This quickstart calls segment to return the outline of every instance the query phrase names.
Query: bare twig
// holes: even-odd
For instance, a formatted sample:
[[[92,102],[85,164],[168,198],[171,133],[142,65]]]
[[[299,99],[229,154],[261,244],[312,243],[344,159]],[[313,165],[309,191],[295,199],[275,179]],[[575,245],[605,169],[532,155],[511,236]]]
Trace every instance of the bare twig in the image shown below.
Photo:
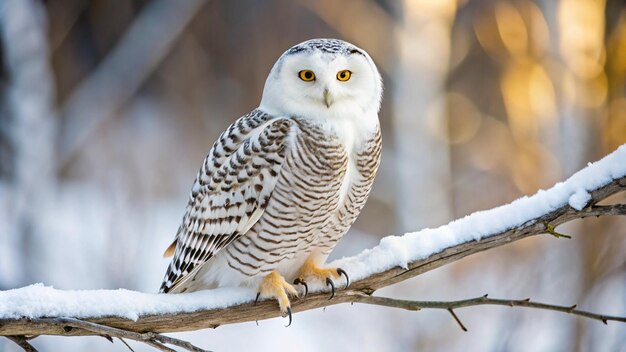
[[[118,338],[131,352],[135,352],[134,350],[123,338],[119,337]]]
[[[399,308],[414,311],[425,309],[444,309],[450,312],[454,318],[464,331],[468,331],[467,330],[453,311],[455,309],[473,306],[484,305],[499,305],[513,307],[524,307],[547,310],[556,311],[601,321],[605,324],[609,321],[626,322],[626,317],[599,314],[587,311],[576,309],[577,305],[566,306],[555,305],[537,302],[532,302],[529,298],[520,300],[500,299],[494,299],[490,298],[486,295],[469,299],[453,301],[423,301],[401,300],[391,298],[363,295],[355,295],[354,302],[388,307]]]
[[[588,217],[595,216],[597,217],[611,215],[626,215],[626,204],[615,204],[611,205],[607,205],[599,206],[595,205],[583,210],[584,217]]]
[[[62,327],[65,331],[70,332],[75,328],[85,330],[100,335],[116,337],[120,339],[130,348],[122,339],[125,338],[145,343],[161,350],[166,351],[174,351],[163,344],[170,344],[194,352],[208,352],[186,341],[155,333],[150,332],[142,333],[116,328],[74,318],[64,317],[59,318],[50,318],[32,319],[33,324],[49,324]]]
[[[29,352],[35,352],[39,351],[27,341],[28,339],[23,336],[6,336],[7,338],[15,343],[23,349],[24,351]]]
[[[544,225],[546,229],[546,233],[547,233],[555,237],[556,238],[565,238],[570,239],[572,238],[571,235],[567,235],[556,231],[554,226],[550,223],[549,222],[545,222]]]
[[[148,340],[149,341],[145,341],[145,343],[157,349],[158,350],[168,352],[176,352],[175,350],[168,347],[156,341]]]
[[[447,308],[448,312],[451,314],[454,319],[458,324],[462,330],[466,332],[468,331],[466,327],[465,327],[461,321],[455,313],[452,308]]]
[[[157,334],[153,334],[156,336],[155,339],[163,343],[171,344],[172,345],[183,348],[189,351],[196,352],[202,352],[206,351],[186,341],[173,338],[169,336]]]

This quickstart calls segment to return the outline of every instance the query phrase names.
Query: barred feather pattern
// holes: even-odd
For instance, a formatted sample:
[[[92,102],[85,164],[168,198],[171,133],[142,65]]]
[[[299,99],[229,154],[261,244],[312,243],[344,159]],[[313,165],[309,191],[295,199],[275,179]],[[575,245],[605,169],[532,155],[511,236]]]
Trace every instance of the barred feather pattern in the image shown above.
[[[368,140],[362,148],[355,153],[355,165],[357,174],[355,179],[351,184],[347,193],[331,220],[330,224],[326,227],[322,228],[322,234],[317,246],[320,250],[323,257],[326,258],[335,246],[337,242],[349,229],[356,220],[366,202],[370,192],[381,160],[382,136],[380,129],[377,129],[373,138]]]
[[[380,159],[381,136],[379,129],[373,138],[366,143],[364,148],[356,153],[355,167],[358,175],[347,175],[350,168],[348,154],[336,136],[330,136],[322,130],[305,121],[295,119],[298,126],[294,148],[289,151],[274,192],[265,213],[248,234],[235,240],[225,251],[226,261],[231,268],[248,277],[269,273],[285,261],[298,263],[290,267],[297,269],[310,254],[315,254],[319,257],[318,262],[322,262],[332,250],[338,241],[348,230],[357,217],[369,194]],[[343,182],[350,182],[345,178],[355,176],[345,194],[341,197],[341,189]],[[288,272],[281,273],[292,280]]]
[[[185,281],[195,271],[218,251],[249,230],[266,207],[284,159],[285,145],[292,123],[290,119],[277,119],[257,109],[239,119],[228,128],[212,146],[197,176],[191,191],[185,215],[176,235],[176,250],[166,273],[160,291],[168,292]]]
[[[339,240],[348,230],[357,217],[367,199],[380,161],[381,135],[379,127],[368,140],[353,148],[347,148],[337,135],[313,121],[296,117],[275,119],[257,110],[236,122],[216,142],[199,173],[190,198],[187,213],[179,230],[175,255],[163,283],[161,292],[180,292],[219,286],[215,281],[227,275],[251,282],[278,268],[288,280],[309,255],[316,255],[322,263]],[[264,131],[254,138],[254,133],[260,129]]]

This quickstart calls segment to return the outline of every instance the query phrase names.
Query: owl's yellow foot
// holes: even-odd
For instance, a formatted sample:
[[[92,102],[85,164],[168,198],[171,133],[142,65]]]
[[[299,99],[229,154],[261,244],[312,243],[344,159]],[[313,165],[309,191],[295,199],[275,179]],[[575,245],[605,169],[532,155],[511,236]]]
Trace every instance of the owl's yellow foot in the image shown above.
[[[293,284],[299,284],[304,286],[305,290],[304,296],[306,296],[308,292],[308,287],[307,282],[317,281],[318,282],[324,283],[331,288],[331,295],[330,299],[334,298],[336,288],[333,279],[340,279],[342,275],[346,277],[346,289],[349,284],[349,278],[346,272],[340,268],[322,268],[318,266],[309,258],[300,269]]]
[[[256,298],[255,303],[261,298],[264,299],[269,298],[273,298],[277,300],[282,314],[289,316],[289,322],[288,327],[291,323],[292,319],[292,314],[290,304],[289,295],[297,297],[298,295],[297,291],[291,284],[287,283],[283,277],[277,271],[273,271],[266,276],[265,276],[259,287]]]

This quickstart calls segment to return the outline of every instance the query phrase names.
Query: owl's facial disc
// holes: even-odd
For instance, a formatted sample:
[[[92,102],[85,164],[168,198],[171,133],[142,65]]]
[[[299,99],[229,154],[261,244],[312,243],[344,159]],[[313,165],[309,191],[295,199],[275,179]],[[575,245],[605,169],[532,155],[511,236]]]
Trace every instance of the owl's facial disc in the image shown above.
[[[326,51],[316,48],[314,44],[307,46],[305,41],[304,49],[300,50],[298,45],[284,53],[275,65],[267,80],[260,107],[277,114],[285,114],[316,118],[336,118],[340,116],[361,116],[365,113],[377,114],[380,104],[382,88],[379,73],[368,54],[348,43],[342,42],[345,48],[337,51]]]
[[[291,94],[288,98],[299,101],[300,104],[308,105],[312,108],[332,109],[347,103],[355,104],[363,103],[366,97],[374,95],[375,83],[371,70],[365,57],[357,53],[345,55],[316,52],[298,54],[285,58],[279,75],[281,82],[294,88],[290,90]]]

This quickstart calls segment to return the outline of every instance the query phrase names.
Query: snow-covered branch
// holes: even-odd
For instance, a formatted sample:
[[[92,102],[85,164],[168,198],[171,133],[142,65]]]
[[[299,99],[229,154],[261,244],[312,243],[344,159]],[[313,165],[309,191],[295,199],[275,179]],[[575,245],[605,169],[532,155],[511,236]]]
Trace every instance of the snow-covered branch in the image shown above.
[[[309,287],[309,296],[292,301],[292,310],[296,312],[347,302],[379,303],[380,299],[367,300],[377,290],[461,259],[469,255],[507,244],[533,235],[548,234],[557,237],[567,237],[554,229],[559,225],[575,219],[593,216],[626,215],[626,204],[597,205],[603,200],[626,189],[626,144],[606,157],[576,173],[566,181],[530,196],[490,210],[478,212],[435,229],[426,229],[401,236],[390,236],[382,239],[380,244],[353,257],[344,258],[330,264],[342,268],[348,272],[353,282],[348,289],[339,289],[331,300],[327,287]],[[60,335],[67,336],[103,334],[74,323],[80,321],[140,334],[185,331],[216,327],[221,325],[273,318],[280,314],[275,301],[254,302],[255,291],[244,288],[221,288],[213,290],[173,295],[149,294],[122,290],[62,291],[40,285],[35,285],[0,293],[0,336]],[[543,309],[547,307],[568,308],[566,313],[583,312],[579,315],[610,317],[565,306],[555,306],[511,300],[501,300],[510,304]],[[501,304],[500,300],[482,300],[475,304]],[[618,321],[624,321],[623,317],[611,317]],[[454,304],[443,308],[457,308]]]

